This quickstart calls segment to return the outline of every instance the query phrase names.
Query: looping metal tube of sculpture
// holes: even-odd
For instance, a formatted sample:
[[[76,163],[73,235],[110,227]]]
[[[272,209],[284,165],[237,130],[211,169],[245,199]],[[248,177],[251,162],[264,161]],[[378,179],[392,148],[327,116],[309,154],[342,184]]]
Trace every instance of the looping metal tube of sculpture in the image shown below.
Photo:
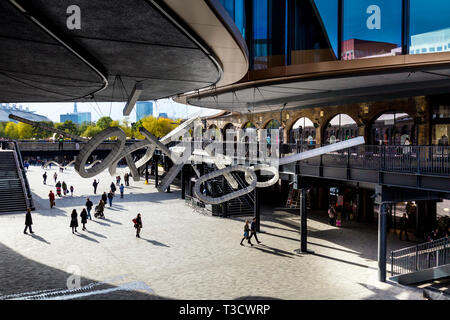
[[[75,163],[76,160],[73,160],[69,162],[66,166],[63,166],[55,161],[50,160],[52,161],[48,161],[44,164],[44,168],[48,168],[48,167],[50,163],[54,164],[60,168],[66,169],[70,166]],[[91,168],[98,163],[102,162],[100,161],[102,160],[95,160],[89,165],[85,167],[88,169],[90,169]]]
[[[262,182],[257,182],[256,187],[259,188],[263,188],[271,186],[275,184],[279,179],[279,172],[277,168],[264,164],[260,164],[249,167],[253,172],[258,171],[266,172],[269,173],[273,174],[273,176],[270,180]],[[252,182],[252,178],[249,174],[245,174],[245,178],[246,182],[250,184]]]
[[[224,169],[218,170],[202,176],[195,182],[194,188],[194,192],[197,198],[205,203],[210,204],[219,204],[244,195],[249,193],[253,191],[256,187],[257,182],[257,178],[255,172],[249,168],[239,165],[235,166],[231,166]],[[236,171],[240,171],[245,173],[250,178],[246,181],[250,181],[250,183],[247,187],[222,196],[216,198],[208,196],[202,194],[200,190],[200,185],[213,178],[223,175],[227,173],[235,172]]]
[[[45,162],[44,164],[44,168],[46,168],[50,165],[48,164],[53,164],[59,167],[60,168],[66,169],[68,167],[74,163],[75,163],[75,160],[70,161],[67,165],[64,166],[55,161],[50,160],[50,161]]]
[[[85,178],[89,178],[93,177],[98,174],[104,170],[117,158],[117,154],[122,150],[125,144],[126,139],[126,135],[124,131],[118,127],[111,127],[102,131],[96,135],[88,142],[82,147],[78,156],[75,162],[75,170],[79,173],[81,177]],[[92,152],[106,139],[113,136],[117,137],[117,141],[113,145],[112,149],[106,158],[99,164],[92,168],[86,169],[85,166],[88,159]]]

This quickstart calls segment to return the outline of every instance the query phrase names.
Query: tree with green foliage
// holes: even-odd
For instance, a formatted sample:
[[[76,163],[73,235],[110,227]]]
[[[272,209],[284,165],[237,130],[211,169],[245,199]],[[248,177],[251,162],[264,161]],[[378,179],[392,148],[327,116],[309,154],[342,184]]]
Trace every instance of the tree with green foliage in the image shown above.
[[[31,139],[33,136],[32,126],[28,124],[21,122],[20,122],[17,124],[18,138],[23,140],[26,139]]]
[[[53,134],[53,132],[42,129],[38,127],[33,126],[32,129],[32,134],[33,138],[38,139],[43,139],[51,137]],[[53,122],[51,121],[42,121],[38,123],[40,123],[49,127],[50,127],[54,128],[55,126]]]
[[[19,136],[17,126],[14,122],[9,122],[6,124],[5,131],[5,135],[7,138],[14,139],[18,139]]]
[[[102,131],[102,129],[95,125],[89,125],[86,130],[82,133],[82,137],[92,137],[96,135],[97,134]]]
[[[107,128],[111,127],[111,123],[113,122],[112,118],[108,116],[104,116],[99,119],[96,124],[101,130],[103,130]]]

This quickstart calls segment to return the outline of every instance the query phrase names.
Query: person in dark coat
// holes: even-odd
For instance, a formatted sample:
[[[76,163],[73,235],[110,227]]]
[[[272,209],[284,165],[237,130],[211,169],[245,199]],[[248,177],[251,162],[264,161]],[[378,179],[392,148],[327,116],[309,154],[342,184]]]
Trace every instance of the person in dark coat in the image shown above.
[[[85,204],[87,211],[87,216],[88,216],[91,221],[92,219],[90,213],[91,210],[93,206],[93,203],[88,197],[87,200]]]
[[[72,232],[73,234],[78,231],[76,229],[78,226],[77,212],[76,209],[73,209],[71,216],[71,220],[70,227],[72,228]]]
[[[55,186],[56,186],[56,191],[58,196],[61,197],[61,183],[62,182],[58,181]]]
[[[250,233],[249,242],[250,240],[253,236],[254,236],[258,244],[262,242],[258,240],[256,233],[256,218],[253,218],[252,221],[250,229],[251,232]]]
[[[249,225],[249,221],[247,220],[245,221],[244,230],[244,236],[239,244],[243,246],[243,244],[242,242],[246,239],[247,239],[249,244],[252,246],[253,246],[253,245],[250,240],[249,233],[250,229]]]
[[[140,230],[141,230],[143,226],[142,223],[141,215],[139,212],[137,216],[134,220],[133,218],[134,228],[136,228],[136,237],[140,238]]]
[[[46,184],[47,176],[47,172],[44,172],[43,177],[43,184]]]
[[[85,208],[83,208],[82,212],[80,214],[81,222],[83,226],[82,231],[86,230],[85,225],[87,222],[87,212]]]
[[[98,186],[98,182],[94,179],[93,185],[94,189],[94,194],[96,194],[97,186]]]
[[[405,233],[406,237],[406,241],[410,241],[409,240],[407,229],[407,225],[408,219],[405,212],[403,215],[400,219],[400,232],[399,239],[402,240],[402,234]]]
[[[106,204],[107,200],[107,197],[106,192],[104,192],[101,197],[101,201],[102,199],[105,204]]]
[[[56,172],[55,172],[53,176],[55,182],[55,184],[57,180],[57,176],[58,176]],[[50,163],[50,165],[51,165],[51,164]]]
[[[52,191],[51,189],[48,196],[49,198],[50,204],[50,208],[54,208],[53,207],[55,204],[55,196],[53,192]]]
[[[24,234],[27,234],[27,229],[29,229],[30,233],[35,233],[32,230],[32,226],[31,228],[32,222],[31,209],[29,208],[27,208],[27,211],[25,219],[25,225]]]
[[[68,192],[67,185],[64,180],[62,183],[62,185],[63,195],[65,196]]]
[[[110,191],[107,196],[108,198],[110,207],[112,207],[112,202],[114,195],[112,191]]]
[[[115,194],[116,188],[116,187],[113,181],[110,186],[110,188],[113,194],[114,192]]]

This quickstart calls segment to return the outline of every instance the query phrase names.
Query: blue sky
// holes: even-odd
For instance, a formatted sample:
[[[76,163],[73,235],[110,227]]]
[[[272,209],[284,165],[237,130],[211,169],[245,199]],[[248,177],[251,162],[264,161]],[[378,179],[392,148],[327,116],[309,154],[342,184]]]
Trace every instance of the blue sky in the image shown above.
[[[154,112],[157,116],[160,113],[167,113],[170,117],[183,118],[187,118],[197,112],[201,112],[201,115],[211,115],[217,113],[219,110],[206,109],[177,103],[170,99],[163,99],[157,101],[154,105]],[[98,103],[92,102],[94,103],[77,103],[78,108],[78,112],[91,112],[92,120],[94,121],[98,120],[101,116],[111,116],[112,119],[116,120],[120,120],[124,118],[122,113],[125,103]],[[59,115],[73,112],[73,102],[69,103],[18,103],[24,107],[29,107],[30,111],[36,111],[36,113],[46,116],[54,122],[59,122]],[[129,122],[134,122],[136,119],[135,108],[128,118]]]

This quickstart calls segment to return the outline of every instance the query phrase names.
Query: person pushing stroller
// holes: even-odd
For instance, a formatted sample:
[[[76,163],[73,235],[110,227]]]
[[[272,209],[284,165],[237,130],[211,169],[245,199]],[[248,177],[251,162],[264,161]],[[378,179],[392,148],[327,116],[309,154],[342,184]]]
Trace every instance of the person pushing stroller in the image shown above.
[[[105,219],[104,212],[105,202],[102,200],[100,200],[98,205],[95,208],[95,212],[94,217],[98,218],[102,218]]]

